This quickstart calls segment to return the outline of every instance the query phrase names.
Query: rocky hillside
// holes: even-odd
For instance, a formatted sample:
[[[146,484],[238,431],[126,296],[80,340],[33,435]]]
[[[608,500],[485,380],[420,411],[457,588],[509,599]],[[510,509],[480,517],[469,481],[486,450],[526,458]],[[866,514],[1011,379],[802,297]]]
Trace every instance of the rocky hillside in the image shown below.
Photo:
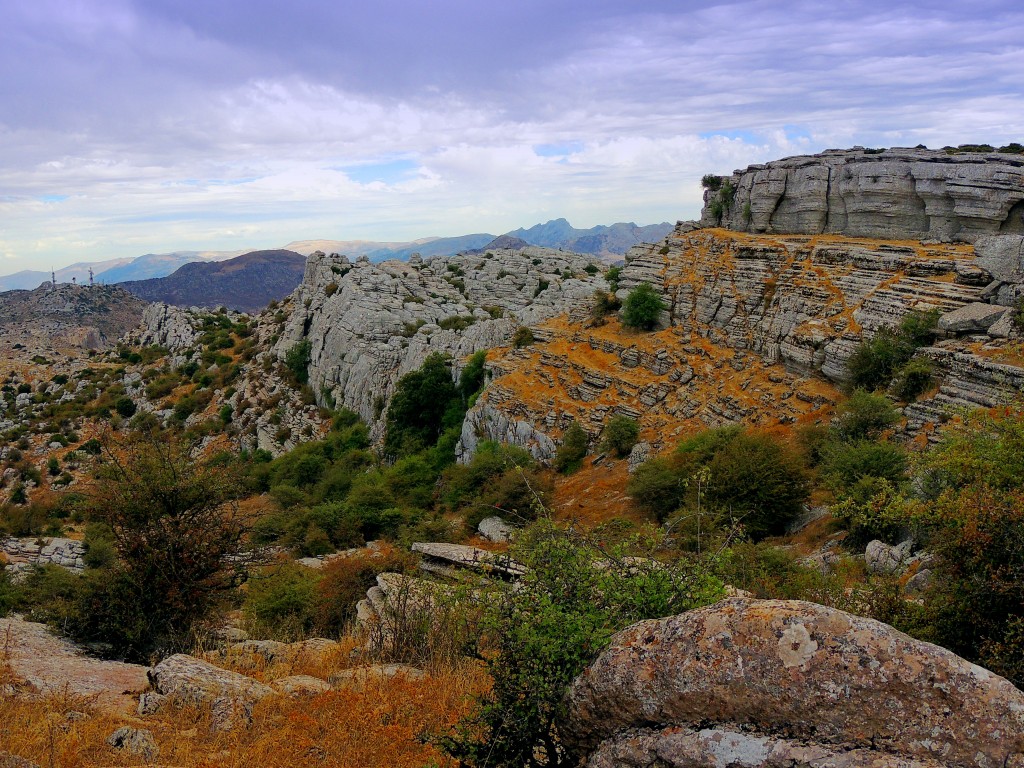
[[[831,150],[817,155],[793,157],[749,167],[726,177],[705,177],[705,202],[701,224],[755,233],[838,234],[865,237],[973,242],[978,236],[1001,233],[1024,234],[1024,155],[971,152],[956,154],[923,149],[901,149],[875,150],[859,148],[851,150]]]
[[[565,427],[576,420],[595,438],[609,416],[619,412],[639,420],[644,433],[634,461],[671,443],[680,434],[710,425],[740,422],[768,425],[827,419],[844,378],[846,362],[859,342],[885,326],[896,325],[908,311],[936,309],[948,319],[947,338],[922,353],[934,359],[941,385],[905,409],[908,429],[928,431],[956,407],[996,404],[1013,395],[1024,383],[1007,308],[1022,293],[1018,236],[981,238],[975,245],[870,239],[833,235],[758,235],[682,224],[660,244],[634,247],[618,279],[619,299],[643,282],[652,285],[667,304],[658,329],[650,333],[622,329],[616,319],[595,327],[589,313],[594,291],[610,288],[599,270],[582,256],[535,248],[377,265],[322,255],[311,256],[303,282],[291,300],[274,353],[282,359],[297,342],[309,341],[310,381],[315,395],[355,409],[381,434],[380,418],[399,377],[418,367],[430,352],[442,352],[459,362],[477,350],[488,350],[492,382],[467,415],[459,452],[468,459],[480,439],[496,439],[528,447],[538,458],[550,458]],[[518,327],[529,326],[535,345],[511,345]],[[959,323],[955,313],[979,314],[986,318]]]
[[[282,299],[293,290],[302,278],[305,260],[300,254],[285,250],[254,251],[226,261],[214,263],[195,262],[186,264],[167,277],[121,283],[124,289],[148,301],[178,305],[212,308],[223,306],[237,311],[252,312],[262,309],[271,301]]]
[[[0,346],[9,365],[18,360],[28,361],[37,356],[50,359],[62,355],[83,356],[91,349],[100,350],[111,345],[140,322],[146,302],[117,287],[59,284],[55,291],[48,282],[33,291],[22,290],[0,293]]]

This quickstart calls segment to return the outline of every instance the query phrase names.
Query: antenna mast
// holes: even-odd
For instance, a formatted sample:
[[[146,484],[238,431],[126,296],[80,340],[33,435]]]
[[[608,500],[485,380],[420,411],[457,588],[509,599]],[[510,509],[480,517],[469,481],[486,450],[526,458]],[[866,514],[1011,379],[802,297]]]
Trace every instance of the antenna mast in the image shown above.
[[[88,270],[89,274],[89,284],[90,288],[94,287],[93,270],[90,266]]]

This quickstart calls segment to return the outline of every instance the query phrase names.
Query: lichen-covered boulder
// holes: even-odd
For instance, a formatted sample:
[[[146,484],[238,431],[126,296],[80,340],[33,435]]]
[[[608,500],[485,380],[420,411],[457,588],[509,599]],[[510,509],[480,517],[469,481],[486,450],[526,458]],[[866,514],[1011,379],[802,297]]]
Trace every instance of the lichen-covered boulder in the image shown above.
[[[995,766],[1024,765],[1024,694],[1005,680],[937,646],[915,640],[882,623],[807,602],[735,598],[671,618],[641,622],[616,635],[608,649],[575,681],[568,698],[570,710],[564,733],[568,743],[586,754],[628,729],[680,726],[721,729],[794,741],[828,750],[869,750],[910,761],[950,765]],[[621,765],[647,765],[642,760]],[[707,765],[716,764],[709,753]],[[765,761],[743,764],[770,765]]]
[[[273,694],[273,689],[255,679],[220,668],[209,663],[185,654],[175,654],[157,664],[149,673],[155,691],[176,701],[198,704],[210,704],[220,698],[243,700],[255,702]]]

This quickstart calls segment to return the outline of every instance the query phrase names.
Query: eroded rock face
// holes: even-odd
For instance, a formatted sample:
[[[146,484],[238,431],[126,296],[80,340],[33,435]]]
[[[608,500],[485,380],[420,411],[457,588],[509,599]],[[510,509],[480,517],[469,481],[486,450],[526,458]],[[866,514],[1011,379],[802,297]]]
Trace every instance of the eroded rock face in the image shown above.
[[[941,765],[986,766],[1020,765],[1024,758],[1024,694],[1007,681],[936,646],[914,640],[884,624],[807,602],[735,598],[679,616],[640,623],[616,635],[608,649],[578,678],[570,692],[566,739],[582,752],[594,755],[593,765],[662,765],[642,757],[669,735],[665,728],[682,727],[700,759],[668,761],[668,765],[782,765],[767,758],[778,745],[818,749],[818,753],[860,751],[865,759],[852,762],[824,762],[820,765]],[[741,735],[760,757],[718,763],[711,745],[698,748],[703,728]],[[635,755],[600,762],[623,745],[622,733],[646,728]],[[820,764],[798,759],[797,764]]]
[[[727,178],[735,193],[718,218],[717,191],[706,190],[702,222],[709,227],[720,224],[734,230],[758,233],[840,233],[851,236],[972,242],[980,236],[995,234],[1024,234],[1024,158],[1019,155],[971,153],[948,155],[942,151],[893,148],[878,153],[861,149],[828,151],[817,155],[791,157],[737,171]]]
[[[509,344],[518,326],[529,326],[559,314],[587,312],[594,289],[608,287],[596,266],[587,271],[594,259],[546,248],[529,247],[518,250],[497,249],[480,254],[376,264],[363,259],[353,263],[345,256],[314,253],[308,258],[304,279],[292,299],[293,310],[284,327],[275,351],[280,357],[305,337],[311,341],[310,384],[319,397],[328,392],[335,402],[356,411],[381,434],[381,405],[388,401],[400,376],[420,367],[430,353],[439,352],[451,356],[458,370],[463,359],[474,352]]]

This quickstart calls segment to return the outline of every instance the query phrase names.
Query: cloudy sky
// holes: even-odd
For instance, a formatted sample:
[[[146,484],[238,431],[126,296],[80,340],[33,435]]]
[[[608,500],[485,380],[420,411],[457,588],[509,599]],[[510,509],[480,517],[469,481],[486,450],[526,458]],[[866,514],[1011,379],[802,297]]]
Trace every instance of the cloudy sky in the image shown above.
[[[699,177],[778,157],[835,147],[1024,142],[1024,6],[1019,0],[822,2],[674,0],[0,0],[0,273],[155,252],[270,247],[309,238],[396,240],[484,231],[498,233],[564,215],[578,228],[627,220],[641,224],[695,217],[700,207]]]

